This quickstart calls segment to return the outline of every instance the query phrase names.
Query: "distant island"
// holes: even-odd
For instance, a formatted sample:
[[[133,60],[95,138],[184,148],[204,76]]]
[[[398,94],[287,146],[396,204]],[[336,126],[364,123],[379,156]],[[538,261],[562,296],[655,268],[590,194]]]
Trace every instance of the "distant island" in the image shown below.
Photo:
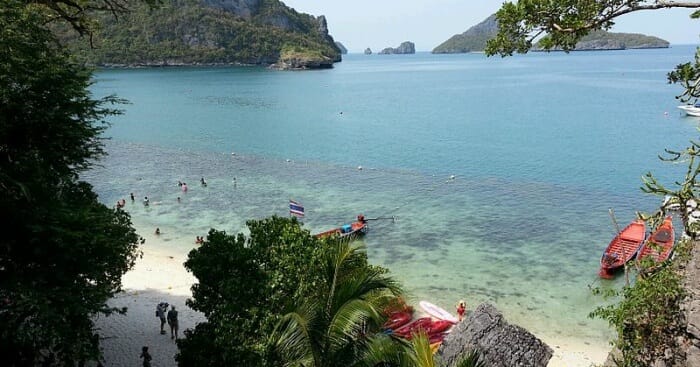
[[[646,48],[665,48],[669,47],[669,42],[654,36],[648,36],[640,34],[624,33],[617,33],[602,31],[593,31],[579,41],[576,45],[575,51],[599,50],[641,49]],[[462,34],[455,35],[435,48],[432,52],[433,54],[456,53],[481,52],[485,49],[487,40],[495,37],[498,31],[498,22],[495,13],[480,23],[470,28]],[[537,44],[531,49],[534,51],[543,51]]]
[[[632,33],[617,33],[602,31],[593,31],[581,39],[576,45],[574,51],[605,50],[643,49],[656,48],[668,48],[671,43],[658,37]],[[545,51],[537,44],[531,49],[534,51]],[[551,49],[554,51],[561,49]]]
[[[486,42],[497,34],[498,30],[498,24],[495,13],[477,25],[473,26],[463,33],[455,35],[450,38],[432,50],[433,54],[458,53],[479,52],[484,50],[486,46]]]
[[[121,16],[118,21],[110,14],[103,12],[93,14],[103,25],[92,41],[97,48],[91,49],[88,40],[79,37],[69,28],[58,28],[54,30],[61,41],[79,61],[86,64],[102,66],[160,66],[183,65],[223,65],[240,64],[273,66],[282,69],[303,69],[330,68],[336,62],[341,61],[341,51],[329,34],[325,17],[299,13],[277,0],[212,0],[190,1],[164,0],[160,7],[153,9],[144,4],[136,4],[132,11]]]
[[[366,48],[364,51],[365,56],[366,55],[370,55],[372,54],[372,50],[370,48]]]
[[[378,53],[383,55],[390,54],[415,54],[415,44],[412,42],[406,41],[402,43],[396,48],[387,47]]]

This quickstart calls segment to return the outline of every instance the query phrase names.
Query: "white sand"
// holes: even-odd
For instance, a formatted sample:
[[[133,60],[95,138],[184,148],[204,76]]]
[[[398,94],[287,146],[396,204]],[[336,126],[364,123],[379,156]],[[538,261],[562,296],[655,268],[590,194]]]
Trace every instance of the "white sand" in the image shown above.
[[[166,335],[160,335],[160,319],[155,316],[156,305],[163,301],[175,306],[178,311],[179,326],[181,338],[185,329],[194,327],[196,323],[206,320],[202,314],[194,311],[185,305],[185,300],[191,296],[190,286],[197,281],[193,275],[185,270],[183,264],[187,257],[187,253],[165,252],[154,248],[164,248],[155,236],[145,236],[148,240],[141,248],[144,256],[138,260],[134,268],[123,277],[123,291],[110,301],[110,305],[118,307],[127,306],[128,310],[126,315],[117,315],[99,318],[96,323],[103,338],[101,342],[106,366],[140,366],[143,361],[139,358],[142,346],[148,346],[152,358],[152,366],[177,366],[174,357],[177,352],[175,341],[171,339],[169,325],[165,324]]]
[[[135,267],[123,277],[123,291],[110,301],[110,305],[118,307],[128,306],[128,314],[99,318],[96,323],[103,338],[101,342],[106,366],[138,366],[142,363],[139,357],[142,346],[149,346],[153,367],[172,366],[177,365],[174,359],[177,349],[175,342],[171,340],[169,326],[165,325],[166,335],[160,335],[160,320],[154,315],[157,303],[164,301],[176,306],[179,313],[180,337],[185,329],[194,327],[197,323],[205,320],[203,315],[188,308],[184,301],[191,296],[190,286],[196,282],[196,278],[183,267],[188,254],[175,250],[163,250],[170,248],[155,235],[144,235],[145,231],[139,230],[146,239],[146,244],[140,247],[144,256],[137,261]],[[555,351],[548,367],[589,367],[593,365],[601,365],[606,359],[608,350],[586,345],[583,341],[555,338],[540,337]]]

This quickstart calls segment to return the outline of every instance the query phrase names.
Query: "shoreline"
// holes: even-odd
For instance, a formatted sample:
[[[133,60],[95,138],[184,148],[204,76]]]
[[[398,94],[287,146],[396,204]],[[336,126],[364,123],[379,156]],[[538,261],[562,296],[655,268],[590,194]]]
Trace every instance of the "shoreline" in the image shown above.
[[[184,246],[168,246],[168,242],[141,227],[135,226],[137,230],[147,241],[140,248],[144,255],[137,260],[134,268],[122,277],[123,290],[108,302],[111,306],[128,306],[127,315],[116,315],[96,318],[96,325],[101,335],[101,346],[106,365],[115,366],[132,366],[141,363],[139,356],[142,346],[149,346],[149,351],[153,358],[153,364],[159,366],[177,366],[174,357],[177,352],[176,344],[170,337],[170,332],[167,324],[165,325],[166,335],[160,335],[159,330],[160,321],[154,316],[155,306],[163,300],[176,307],[179,312],[180,338],[184,330],[193,328],[197,323],[205,320],[204,315],[187,307],[185,301],[191,297],[190,286],[196,282],[196,278],[184,268],[183,264],[187,258],[187,254],[195,245],[183,252]],[[554,350],[553,356],[548,365],[550,367],[588,367],[594,364],[602,364],[607,357],[609,350],[589,345],[583,341],[546,335],[536,335]],[[175,236],[183,239],[187,236]]]

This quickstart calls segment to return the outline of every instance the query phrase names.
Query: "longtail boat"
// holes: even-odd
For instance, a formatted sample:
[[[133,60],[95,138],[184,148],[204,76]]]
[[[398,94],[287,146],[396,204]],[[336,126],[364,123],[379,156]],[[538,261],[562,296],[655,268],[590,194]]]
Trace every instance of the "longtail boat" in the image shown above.
[[[334,236],[338,236],[342,238],[347,237],[353,237],[365,234],[367,229],[366,220],[363,215],[358,215],[357,220],[349,224],[342,225],[342,226],[325,231],[314,235],[317,238],[324,238]]]
[[[671,255],[673,251],[675,242],[675,235],[671,216],[667,216],[664,220],[649,237],[640,249],[637,258],[637,262],[641,261],[645,258],[649,257],[653,259],[655,263],[660,264],[667,260]]]
[[[599,275],[603,278],[609,279],[613,277],[615,271],[623,267],[628,262],[634,258],[645,240],[646,234],[646,225],[643,220],[637,219],[631,223],[613,238],[605,250],[601,258]]]

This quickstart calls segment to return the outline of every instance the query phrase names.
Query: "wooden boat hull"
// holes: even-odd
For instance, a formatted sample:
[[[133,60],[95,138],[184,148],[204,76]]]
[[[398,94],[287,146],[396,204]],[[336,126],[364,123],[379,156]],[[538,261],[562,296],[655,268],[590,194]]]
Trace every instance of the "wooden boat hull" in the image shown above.
[[[613,277],[615,272],[620,269],[628,262],[634,258],[642,245],[646,237],[646,225],[644,221],[637,219],[624,228],[620,233],[613,238],[605,250],[600,261],[600,269],[599,273],[600,277],[609,279]]]
[[[664,220],[650,236],[640,249],[636,259],[639,262],[646,258],[650,258],[654,260],[655,263],[660,264],[669,259],[673,251],[675,243],[675,235],[671,216],[667,216]]]
[[[365,234],[367,229],[367,224],[363,221],[355,221],[355,222],[323,232],[313,235],[317,238],[325,238],[335,236],[342,238],[350,237],[351,238]]]

